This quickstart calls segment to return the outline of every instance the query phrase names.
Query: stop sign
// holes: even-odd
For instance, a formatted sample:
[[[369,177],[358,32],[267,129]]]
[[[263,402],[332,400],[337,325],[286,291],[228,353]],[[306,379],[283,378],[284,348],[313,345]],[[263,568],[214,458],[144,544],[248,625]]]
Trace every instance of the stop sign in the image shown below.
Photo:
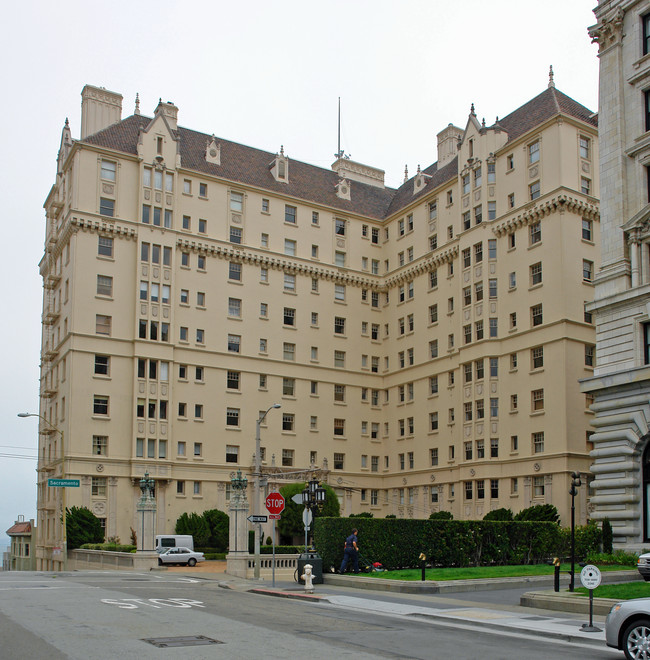
[[[270,494],[266,497],[265,503],[266,507],[270,514],[275,515],[279,515],[284,510],[285,506],[285,500],[283,496],[279,493],[275,492]]]

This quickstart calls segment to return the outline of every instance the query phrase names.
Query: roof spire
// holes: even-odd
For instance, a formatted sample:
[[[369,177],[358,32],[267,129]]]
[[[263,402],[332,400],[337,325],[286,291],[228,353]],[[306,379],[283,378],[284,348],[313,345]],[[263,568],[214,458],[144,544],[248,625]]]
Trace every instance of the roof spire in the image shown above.
[[[136,93],[135,103],[135,107],[134,114],[136,115],[140,115],[140,106],[139,93]]]
[[[552,65],[550,65],[549,73],[549,77],[548,88],[555,88],[554,78],[554,74]]]
[[[486,126],[486,122],[484,117],[483,116],[482,123],[482,127],[485,127]]]
[[[409,165],[405,164],[404,177],[404,182],[407,182],[408,180],[408,166]]]
[[[470,113],[471,115],[475,115],[475,107],[473,102],[472,101]]]
[[[284,155],[284,148],[282,144],[281,146],[280,153],[283,157]]]
[[[420,164],[418,164],[417,170],[417,174],[420,174],[421,172]]]
[[[65,128],[69,128],[69,121],[68,117],[66,117],[65,122]]]

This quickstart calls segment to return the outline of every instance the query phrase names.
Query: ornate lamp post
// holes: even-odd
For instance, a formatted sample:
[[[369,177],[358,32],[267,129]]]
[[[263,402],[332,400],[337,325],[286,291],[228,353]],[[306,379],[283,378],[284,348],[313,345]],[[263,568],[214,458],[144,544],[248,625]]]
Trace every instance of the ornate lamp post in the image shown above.
[[[66,504],[66,487],[61,487],[61,505],[62,509],[61,514],[62,532],[61,551],[63,554],[62,567],[63,571],[67,570],[67,527]],[[36,417],[43,421],[54,431],[60,434],[61,438],[61,479],[65,479],[65,449],[64,432],[42,415],[35,413],[21,412],[16,415],[21,418]]]
[[[281,404],[275,403],[260,415],[256,422],[256,436],[254,474],[255,479],[254,484],[254,515],[260,515],[261,504],[260,500],[261,486],[261,447],[260,449],[261,435],[260,428],[267,414],[273,409],[277,409],[281,408]],[[255,531],[254,544],[254,579],[260,579],[260,545],[261,523],[257,523]]]
[[[155,486],[155,480],[149,477],[149,473],[146,471],[144,477],[140,479],[139,486],[142,494],[137,505],[137,509],[142,514],[140,551],[149,551],[154,550],[155,524],[156,501],[154,496]],[[145,518],[148,511],[151,515],[151,521],[150,528],[146,530],[151,532],[145,536]],[[149,548],[145,546],[149,545],[153,546]]]
[[[317,479],[313,478],[307,483],[305,488],[302,492],[302,501],[305,507],[304,519],[305,525],[305,551],[307,550],[308,540],[308,530],[313,520],[313,511],[322,508],[325,502],[326,496],[326,492]]]
[[[572,479],[569,493],[571,496],[571,569],[569,591],[574,592],[575,570],[575,497],[578,492],[577,490],[581,485],[580,473],[574,471],[571,475]]]
[[[242,475],[241,470],[231,473],[231,484],[234,494],[230,501],[230,509],[232,516],[229,528],[229,545],[230,553],[248,553],[247,532],[247,523],[248,503],[246,497],[246,490],[248,483],[248,479]]]

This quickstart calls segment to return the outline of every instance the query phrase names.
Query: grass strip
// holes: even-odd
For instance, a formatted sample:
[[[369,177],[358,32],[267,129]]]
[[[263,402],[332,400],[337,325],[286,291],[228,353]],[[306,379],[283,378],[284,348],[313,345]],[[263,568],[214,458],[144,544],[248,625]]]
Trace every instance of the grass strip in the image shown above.
[[[645,598],[650,597],[650,584],[642,580],[637,582],[630,582],[622,584],[608,584],[597,587],[594,591],[594,598],[608,598],[621,600],[625,600],[637,598]],[[583,587],[577,587],[574,591],[582,596],[588,596],[588,590]]]

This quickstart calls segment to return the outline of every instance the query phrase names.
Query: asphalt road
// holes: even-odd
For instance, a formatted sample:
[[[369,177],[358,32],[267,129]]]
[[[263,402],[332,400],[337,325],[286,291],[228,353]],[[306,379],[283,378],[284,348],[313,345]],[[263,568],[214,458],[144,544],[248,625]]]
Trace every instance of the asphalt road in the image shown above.
[[[363,660],[367,658],[460,659],[502,660],[506,658],[524,658],[528,660],[571,659],[607,660],[622,659],[622,654],[610,649],[544,639],[521,633],[510,634],[473,627],[470,621],[456,624],[350,610],[329,605],[221,589],[215,581],[169,573],[142,574],[105,572],[81,572],[62,575],[16,572],[0,574],[0,657],[4,660],[86,660],[213,659],[265,659],[305,657],[314,660],[347,657]],[[201,636],[221,643],[161,649],[144,640]]]

